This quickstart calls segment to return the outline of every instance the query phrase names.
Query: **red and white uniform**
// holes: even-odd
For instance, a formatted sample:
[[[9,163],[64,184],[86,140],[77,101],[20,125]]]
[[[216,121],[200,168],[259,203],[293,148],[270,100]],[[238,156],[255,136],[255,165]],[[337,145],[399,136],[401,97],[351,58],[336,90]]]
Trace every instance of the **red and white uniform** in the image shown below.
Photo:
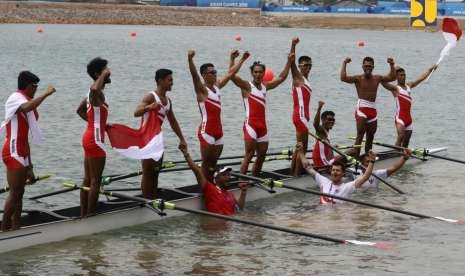
[[[249,82],[252,89],[248,96],[243,99],[246,116],[243,127],[244,136],[244,140],[254,140],[258,142],[267,142],[269,138],[267,132],[266,117],[265,113],[266,109],[266,88],[264,84],[261,85],[262,89],[260,90],[254,86],[253,82]]]
[[[229,191],[221,189],[221,188],[208,181],[203,188],[203,194],[207,211],[223,215],[233,215],[238,208],[238,204],[236,199],[233,193]]]
[[[147,121],[148,117],[151,113],[156,113],[157,116],[160,123],[160,126],[162,126],[165,119],[167,115],[171,108],[171,101],[167,96],[167,102],[164,106],[160,98],[156,93],[155,91],[150,91],[150,92],[153,96],[156,103],[158,104],[159,108],[156,109],[152,111],[145,112],[142,118],[142,126]]]
[[[313,146],[312,154],[313,166],[317,168],[322,168],[326,166],[330,165],[334,162],[333,153],[332,149],[319,140],[316,140]],[[327,132],[327,139],[325,140],[329,145],[330,141],[329,138],[329,134]]]
[[[357,103],[357,108],[355,113],[355,117],[357,120],[361,118],[363,118],[367,119],[368,123],[369,123],[373,122],[377,120],[377,112],[376,103],[361,99],[359,99]]]
[[[411,115],[411,111],[412,99],[410,95],[411,91],[410,87],[406,85],[407,89],[406,90],[401,87],[402,86],[397,86],[399,93],[399,94],[396,98],[397,111],[396,113],[395,122],[400,124],[404,126],[406,130],[412,130],[413,128],[413,120]]]
[[[223,145],[223,133],[221,119],[221,101],[220,92],[219,88],[215,86],[213,91],[207,87],[208,95],[207,99],[203,102],[198,102],[200,112],[201,116],[201,123],[198,129],[198,136],[201,146],[214,145]]]
[[[37,139],[38,144],[42,138],[37,123],[39,115],[36,109],[27,113],[22,112],[16,113],[16,112],[21,105],[31,100],[31,99],[24,91],[18,90],[9,97],[5,105],[5,121],[2,123],[1,130],[6,129],[6,136],[2,151],[2,157],[7,169],[17,169],[29,166],[30,164],[29,156],[30,154],[28,136],[30,130],[34,138],[34,135]]]
[[[89,92],[89,96],[87,98],[87,127],[84,132],[82,138],[82,144],[84,152],[86,158],[93,158],[106,157],[106,153],[103,146],[104,142],[106,125],[108,114],[108,106],[105,102],[99,106],[95,106],[91,105],[89,97],[91,92]]]
[[[312,91],[309,81],[304,77],[304,84],[300,87],[293,87],[293,112],[292,119],[297,132],[302,133],[308,133],[308,126],[310,122],[310,103]]]

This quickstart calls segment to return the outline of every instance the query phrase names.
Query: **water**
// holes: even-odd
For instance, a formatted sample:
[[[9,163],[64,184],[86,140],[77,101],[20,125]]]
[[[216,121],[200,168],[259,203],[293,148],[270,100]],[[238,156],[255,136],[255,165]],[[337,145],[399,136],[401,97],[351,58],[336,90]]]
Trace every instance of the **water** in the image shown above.
[[[43,34],[35,33],[36,25],[1,25],[0,102],[4,102],[10,93],[15,90],[17,74],[22,70],[31,70],[41,78],[39,94],[51,83],[57,87],[57,93],[46,100],[40,108],[40,123],[47,139],[43,145],[32,147],[32,157],[36,174],[54,173],[54,177],[27,189],[26,197],[61,189],[63,180],[81,181],[83,153],[80,144],[84,123],[75,113],[78,104],[85,97],[91,82],[84,67],[92,57],[101,56],[109,60],[112,71],[112,83],[105,91],[110,108],[109,122],[119,122],[135,126],[139,123],[132,115],[137,104],[148,91],[154,88],[154,70],[164,67],[174,70],[174,87],[170,94],[175,112],[193,156],[199,156],[196,134],[199,116],[192,83],[187,66],[187,49],[196,48],[195,65],[212,61],[223,76],[228,64],[228,50],[234,47],[253,53],[239,75],[249,80],[248,66],[255,60],[262,60],[278,74],[284,65],[292,36],[300,36],[297,55],[308,54],[313,57],[312,87],[312,114],[319,99],[326,102],[325,108],[336,111],[336,125],[331,135],[337,144],[351,144],[347,137],[356,133],[353,115],[356,98],[354,87],[339,81],[339,71],[344,58],[349,55],[353,61],[348,67],[349,74],[361,73],[361,59],[367,55],[375,56],[375,73],[388,73],[386,58],[391,56],[407,70],[407,79],[412,80],[435,62],[445,42],[439,33],[388,31],[248,28],[202,28],[192,27],[45,25]],[[317,197],[292,193],[275,198],[251,203],[239,217],[342,238],[393,242],[399,245],[396,249],[386,251],[358,246],[343,246],[243,225],[227,224],[226,230],[207,229],[205,221],[194,216],[189,216],[77,238],[3,254],[0,259],[0,274],[25,275],[163,275],[385,275],[393,273],[401,275],[463,275],[463,227],[429,220],[422,220],[349,204],[336,207],[318,207]],[[463,92],[463,46],[459,43],[428,83],[413,90],[414,106],[414,123],[413,146],[448,146],[450,155],[460,158],[464,155],[462,114]],[[414,167],[407,166],[390,180],[407,192],[407,196],[398,196],[385,187],[377,193],[356,195],[357,199],[393,206],[436,216],[464,218],[462,165],[437,160]],[[282,86],[267,95],[267,113],[271,138],[270,149],[280,149],[294,144],[294,128],[290,121],[291,111],[290,83],[288,79]],[[243,152],[242,129],[243,112],[239,90],[230,84],[222,90],[225,155]],[[379,117],[378,140],[390,143],[395,139],[393,116],[395,104],[390,92],[380,89],[378,97]],[[38,202],[24,201],[25,208],[59,208],[78,204],[78,193],[67,193]],[[139,163],[122,158],[109,151],[105,174],[132,172],[139,168]],[[160,178],[160,186],[185,186],[195,181],[190,172],[165,175]],[[166,150],[165,160],[178,160],[182,158],[177,149],[177,138],[165,124]],[[140,180],[136,178],[115,184],[111,187],[135,187]],[[266,168],[283,167],[287,163],[267,163]],[[6,183],[3,165],[0,174],[0,183]],[[366,41],[366,47],[358,48],[358,40]],[[236,34],[242,35],[242,43],[234,40]],[[129,37],[132,31],[137,31],[137,38]],[[4,202],[4,193],[0,198],[0,207]]]

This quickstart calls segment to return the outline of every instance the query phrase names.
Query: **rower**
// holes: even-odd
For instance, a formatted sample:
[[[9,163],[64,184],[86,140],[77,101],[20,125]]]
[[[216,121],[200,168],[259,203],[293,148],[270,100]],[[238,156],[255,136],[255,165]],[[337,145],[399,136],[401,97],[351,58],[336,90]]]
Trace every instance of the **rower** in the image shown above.
[[[335,160],[331,166],[330,178],[327,178],[319,173],[311,166],[310,162],[306,159],[301,142],[296,144],[296,150],[304,168],[308,173],[314,177],[317,185],[320,189],[321,192],[342,197],[349,197],[356,189],[361,187],[369,178],[372,172],[374,163],[376,158],[376,154],[370,150],[368,154],[368,165],[366,170],[362,176],[352,181],[343,184],[343,178],[345,174],[345,163],[340,160]],[[329,204],[342,203],[342,201],[325,196],[320,196],[320,204]]]
[[[205,175],[203,170],[196,165],[190,156],[186,145],[182,144],[178,146],[182,153],[188,165],[195,175],[198,183],[201,188],[207,211],[223,215],[232,215],[236,213],[236,211],[243,209],[245,205],[248,183],[244,182],[239,183],[238,185],[241,190],[239,200],[236,199],[233,193],[227,190],[227,184],[230,179],[230,173],[232,169],[228,167],[224,167],[215,171],[213,177],[213,182],[209,181]]]
[[[186,143],[181,130],[174,113],[171,101],[167,95],[167,92],[171,90],[173,83],[172,71],[168,69],[160,69],[155,72],[156,91],[151,91],[145,96],[137,107],[134,113],[134,117],[142,117],[142,125],[148,120],[148,116],[157,116],[160,121],[160,125],[162,125],[166,117],[174,133],[178,136],[180,145],[186,145]],[[158,176],[162,166],[163,156],[159,160],[149,159],[144,159],[141,161],[142,165],[142,174],[141,187],[143,198],[155,199],[158,185]]]
[[[198,131],[198,137],[200,144],[200,149],[202,160],[202,170],[209,181],[212,181],[214,171],[218,160],[223,150],[223,133],[221,119],[221,100],[220,91],[229,81],[233,74],[237,73],[244,62],[249,56],[249,52],[244,52],[239,62],[235,65],[231,67],[229,71],[224,77],[217,79],[217,72],[213,64],[209,63],[202,64],[200,67],[200,75],[202,76],[204,83],[201,80],[195,66],[193,59],[195,55],[195,50],[188,50],[188,56],[189,68],[191,73],[198,104],[201,115],[201,122]],[[234,64],[234,59],[239,56],[239,51],[233,50],[230,55],[230,64]]]
[[[389,83],[382,82],[383,87],[392,92],[392,93],[396,100],[397,109],[395,119],[395,123],[397,134],[396,146],[408,148],[410,138],[411,138],[413,127],[413,122],[411,112],[412,99],[410,94],[412,89],[417,86],[429,76],[433,71],[437,69],[437,65],[434,65],[422,74],[414,81],[406,83],[406,74],[404,69],[400,67],[396,67],[396,73],[397,85],[393,85]]]
[[[90,61],[87,67],[87,72],[94,82],[90,88],[87,96],[80,104],[77,110],[77,114],[88,123],[82,137],[82,144],[84,151],[84,177],[82,185],[85,187],[90,187],[90,191],[81,190],[80,198],[81,204],[81,217],[86,217],[95,213],[98,200],[102,174],[105,166],[106,158],[106,153],[103,147],[108,114],[108,105],[105,98],[104,91],[105,85],[111,83],[111,72],[109,67],[107,67],[108,61],[99,57]]]
[[[293,111],[292,116],[292,120],[296,130],[296,138],[297,142],[301,142],[303,146],[304,152],[306,152],[308,147],[308,135],[310,119],[310,105],[312,90],[308,80],[312,65],[312,59],[308,56],[300,56],[298,60],[298,69],[294,61],[291,63],[292,85]],[[291,171],[294,176],[298,176],[302,170],[301,163],[296,161],[297,154],[294,151],[292,158],[291,167]],[[299,42],[299,37],[292,38],[291,53],[295,53],[296,46]]]
[[[3,231],[19,229],[22,210],[22,201],[25,188],[26,182],[35,183],[35,178],[31,159],[29,143],[29,130],[32,135],[32,142],[36,144],[41,142],[42,135],[37,122],[39,116],[37,109],[45,99],[56,91],[50,84],[44,94],[34,98],[40,79],[34,74],[28,71],[21,71],[18,77],[18,90],[10,95],[7,100],[5,106],[5,119],[1,125],[0,131],[6,130],[6,137],[2,152],[3,161],[6,167],[6,173],[9,189],[9,193],[5,202],[1,230]]]
[[[374,170],[368,179],[362,185],[358,190],[365,191],[371,188],[378,188],[378,183],[379,185],[380,180],[372,175],[375,175],[380,178],[384,180],[386,179],[399,170],[406,162],[410,157],[413,152],[409,149],[404,149],[403,156],[401,157],[390,166],[384,169],[380,169]],[[362,172],[364,172],[364,168],[368,167],[370,160],[374,160],[369,156],[363,153],[360,158],[362,165]]]
[[[275,78],[267,83],[263,83],[263,77],[266,69],[265,64],[258,61],[254,62],[250,69],[253,80],[248,82],[235,75],[231,79],[241,90],[246,116],[243,126],[244,139],[245,143],[245,154],[241,166],[240,171],[243,175],[247,173],[249,164],[255,154],[257,155],[252,171],[252,175],[257,176],[261,169],[266,156],[269,142],[265,112],[266,110],[266,92],[279,86],[287,78],[291,64],[294,62],[295,54],[289,53],[286,63],[281,73]]]
[[[315,129],[317,136],[329,144],[330,140],[329,131],[333,128],[335,121],[335,113],[332,111],[325,111],[321,114],[321,110],[324,104],[324,101],[319,101],[317,111],[315,115],[313,125]],[[330,147],[319,140],[315,138],[315,141],[312,152],[313,167],[318,170],[323,169],[331,165],[334,161],[333,151]],[[320,113],[321,115],[321,125],[320,122]]]
[[[357,108],[355,113],[357,132],[357,136],[355,141],[355,145],[360,145],[366,133],[365,153],[367,152],[372,148],[372,144],[377,127],[377,116],[376,101],[378,85],[382,82],[390,82],[395,80],[395,75],[394,60],[388,57],[387,62],[390,66],[390,71],[386,76],[372,74],[374,67],[374,61],[372,57],[365,57],[363,60],[362,66],[364,73],[359,75],[347,76],[346,68],[347,64],[351,62],[351,58],[346,58],[343,62],[340,74],[341,81],[348,83],[355,84],[358,96]],[[360,148],[355,146],[355,157],[358,158],[360,154]]]

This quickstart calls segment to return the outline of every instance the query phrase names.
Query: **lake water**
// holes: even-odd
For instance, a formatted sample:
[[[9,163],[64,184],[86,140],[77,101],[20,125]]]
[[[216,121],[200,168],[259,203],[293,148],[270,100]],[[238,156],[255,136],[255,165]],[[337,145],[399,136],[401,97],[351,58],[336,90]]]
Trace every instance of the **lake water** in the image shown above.
[[[339,81],[340,66],[346,55],[353,58],[347,69],[350,74],[360,73],[362,57],[369,55],[375,58],[375,72],[384,74],[389,70],[385,59],[390,56],[407,71],[407,79],[412,80],[435,62],[445,42],[440,33],[393,31],[245,28],[73,25],[43,25],[44,33],[36,33],[37,25],[0,25],[0,84],[0,102],[4,102],[16,88],[17,75],[22,70],[31,70],[41,78],[39,94],[51,83],[57,88],[56,94],[46,100],[40,107],[40,123],[46,137],[45,144],[32,146],[32,157],[36,174],[54,173],[54,177],[27,188],[25,198],[60,189],[64,180],[81,182],[83,154],[80,142],[85,123],[75,114],[77,106],[86,95],[91,82],[86,73],[86,63],[98,55],[109,60],[112,73],[112,83],[105,91],[110,108],[109,122],[117,122],[137,126],[139,121],[131,116],[137,104],[148,91],[154,89],[154,71],[160,67],[174,70],[174,86],[169,95],[193,156],[199,156],[196,132],[200,118],[187,63],[187,49],[196,48],[195,63],[214,62],[221,76],[226,72],[230,48],[248,50],[253,54],[239,74],[250,80],[248,67],[254,60],[261,60],[278,74],[285,62],[292,36],[300,36],[297,55],[312,55],[313,69],[310,79],[313,87],[312,116],[319,99],[326,102],[325,108],[336,111],[336,124],[332,133],[333,141],[339,144],[351,144],[347,138],[355,133],[354,110],[357,97],[354,87]],[[465,248],[463,244],[464,227],[428,220],[421,220],[349,204],[329,208],[319,206],[317,197],[290,192],[282,197],[250,203],[240,217],[346,239],[382,240],[399,244],[397,248],[386,251],[373,248],[337,245],[307,238],[230,223],[228,230],[206,231],[203,220],[194,216],[187,216],[24,249],[0,255],[0,274],[15,275],[330,275],[463,275]],[[464,47],[460,43],[428,82],[413,90],[414,132],[411,145],[421,147],[448,146],[450,156],[461,158],[465,154],[463,116]],[[435,159],[415,167],[407,166],[389,180],[408,193],[400,196],[383,187],[377,193],[357,194],[355,198],[437,216],[464,218],[463,165]],[[288,79],[282,86],[270,92],[267,97],[267,117],[271,139],[270,150],[278,150],[294,144],[294,128],[291,122],[290,83]],[[243,110],[239,91],[232,83],[222,90],[225,155],[243,152],[242,130]],[[378,95],[379,121],[377,140],[392,143],[395,138],[394,120],[395,103],[391,93],[381,88]],[[80,203],[77,192],[47,198],[40,202],[24,201],[24,208],[62,208]],[[105,174],[124,173],[139,170],[139,162],[124,159],[109,150]],[[162,174],[159,186],[183,186],[195,182],[190,172],[175,174]],[[180,160],[176,137],[166,123],[165,127],[166,149],[165,160]],[[115,183],[111,187],[138,187],[139,178]],[[264,164],[267,169],[288,166],[288,162]],[[4,167],[0,166],[0,183],[5,183]],[[360,40],[365,41],[365,48],[357,47]],[[5,194],[1,194],[0,202],[3,209]],[[242,35],[241,43],[234,40],[236,35]],[[129,32],[137,32],[137,37],[131,37]]]

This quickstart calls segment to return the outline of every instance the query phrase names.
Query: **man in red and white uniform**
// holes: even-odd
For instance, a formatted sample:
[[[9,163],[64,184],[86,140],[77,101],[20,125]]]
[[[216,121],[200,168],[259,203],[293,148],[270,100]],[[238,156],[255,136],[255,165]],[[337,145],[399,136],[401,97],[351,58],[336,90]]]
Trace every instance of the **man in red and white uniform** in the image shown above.
[[[332,164],[329,178],[322,175],[315,170],[305,156],[301,143],[297,143],[296,149],[300,161],[307,172],[315,178],[316,183],[320,189],[321,192],[324,193],[341,197],[349,197],[355,190],[359,188],[368,180],[371,175],[376,157],[376,154],[370,150],[368,154],[369,162],[363,175],[350,182],[343,183],[343,178],[345,174],[345,165],[342,161],[338,160]],[[339,200],[326,196],[320,196],[320,204],[328,204],[343,203],[344,201]]]
[[[260,172],[265,159],[268,146],[268,136],[265,111],[266,111],[266,93],[280,85],[287,78],[291,64],[294,62],[295,57],[294,53],[289,53],[285,66],[281,73],[275,78],[268,82],[263,83],[263,78],[265,71],[265,65],[260,62],[254,62],[250,68],[253,79],[252,82],[245,81],[236,75],[232,77],[233,82],[241,89],[246,116],[243,127],[245,146],[245,155],[241,167],[240,172],[244,174],[248,171],[248,166],[254,155],[257,156],[251,173],[256,176]]]
[[[134,113],[134,117],[142,117],[142,124],[148,120],[148,116],[157,116],[160,121],[160,126],[164,121],[166,117],[174,133],[178,136],[180,145],[186,145],[181,129],[174,114],[173,107],[170,100],[166,94],[172,89],[173,82],[172,71],[168,69],[158,69],[155,74],[156,90],[150,92],[143,98],[141,103],[137,107]],[[150,199],[155,199],[158,185],[158,178],[159,172],[162,167],[163,155],[158,160],[150,159],[142,159],[142,175],[141,186],[143,197]]]
[[[201,117],[201,121],[198,130],[198,137],[200,144],[200,150],[202,158],[202,169],[209,181],[212,181],[213,174],[218,160],[222,152],[223,146],[223,132],[221,120],[221,100],[220,91],[229,81],[233,74],[237,73],[244,62],[249,56],[249,52],[244,52],[239,62],[235,65],[231,67],[226,75],[218,80],[217,75],[217,71],[212,63],[206,63],[200,66],[200,76],[198,73],[193,60],[195,54],[195,50],[188,50],[188,57],[189,67],[193,82]],[[233,50],[230,55],[230,64],[234,64],[234,60],[239,56],[238,50]],[[200,77],[201,74],[203,82]]]
[[[193,161],[185,145],[180,145],[179,148],[183,154],[188,165],[194,173],[201,188],[203,194],[205,206],[207,211],[223,215],[234,215],[238,210],[242,210],[245,205],[246,195],[248,186],[247,182],[238,183],[238,187],[241,189],[239,199],[236,199],[234,193],[228,190],[226,185],[229,181],[231,168],[225,167],[221,169],[216,169],[214,173],[213,180],[210,182],[204,174],[202,169],[197,166]]]
[[[333,128],[335,121],[335,113],[331,111],[325,111],[321,114],[321,110],[325,102],[319,101],[318,108],[316,113],[314,119],[313,125],[317,136],[324,141],[330,144],[329,131]],[[329,166],[334,162],[334,158],[332,149],[329,146],[317,139],[315,141],[312,152],[313,167],[318,170],[326,169]],[[320,122],[320,113],[321,115],[321,125]]]
[[[377,128],[377,118],[376,101],[378,85],[382,82],[389,82],[395,80],[395,75],[394,60],[391,58],[386,59],[390,66],[390,71],[386,76],[372,74],[374,67],[374,59],[370,57],[365,57],[363,60],[362,66],[364,73],[360,75],[348,76],[346,70],[347,64],[351,62],[351,58],[346,58],[343,63],[340,74],[341,81],[348,83],[355,84],[359,100],[358,99],[357,107],[355,114],[357,130],[357,136],[355,142],[355,157],[358,158],[360,154],[360,147],[358,147],[362,142],[366,133],[365,153],[367,152],[372,148],[372,144]]]
[[[393,85],[384,81],[382,84],[387,90],[391,91],[396,100],[397,109],[395,119],[395,123],[397,131],[397,136],[396,145],[407,148],[413,131],[413,120],[411,114],[412,99],[411,96],[411,90],[425,80],[432,71],[436,70],[437,65],[434,65],[412,82],[406,82],[406,74],[404,69],[400,67],[396,68],[396,73],[397,85]]]
[[[312,59],[308,56],[301,56],[298,60],[298,69],[294,61],[291,65],[292,83],[292,91],[293,105],[292,120],[296,130],[296,138],[297,142],[302,142],[305,153],[308,147],[308,135],[310,120],[310,107],[312,91],[308,78],[312,67]],[[297,154],[294,151],[291,164],[291,171],[295,176],[299,175],[302,170],[301,163],[296,161]],[[300,42],[298,37],[292,39],[291,53],[295,53],[296,45]]]
[[[105,85],[111,83],[111,70],[107,67],[108,61],[99,57],[90,61],[87,67],[87,72],[94,82],[90,88],[87,98],[82,101],[77,110],[78,115],[88,123],[82,137],[82,144],[84,151],[84,173],[83,186],[91,188],[89,191],[81,190],[81,217],[86,217],[94,214],[97,205],[102,176],[106,160],[106,153],[103,147],[106,127],[107,127],[108,109],[104,93]]]
[[[31,160],[28,134],[31,132],[33,144],[42,142],[42,134],[37,122],[39,115],[36,109],[49,96],[55,92],[55,88],[49,86],[44,94],[38,97],[34,98],[40,79],[34,74],[28,71],[22,71],[18,77],[18,90],[9,96],[5,105],[5,119],[1,125],[0,131],[6,131],[5,141],[2,151],[2,158],[6,168],[7,179],[9,188],[9,193],[4,206],[2,223],[1,228],[2,231],[15,230],[20,227],[20,218],[22,210],[22,200],[26,182],[34,183],[35,179],[32,162]]]

